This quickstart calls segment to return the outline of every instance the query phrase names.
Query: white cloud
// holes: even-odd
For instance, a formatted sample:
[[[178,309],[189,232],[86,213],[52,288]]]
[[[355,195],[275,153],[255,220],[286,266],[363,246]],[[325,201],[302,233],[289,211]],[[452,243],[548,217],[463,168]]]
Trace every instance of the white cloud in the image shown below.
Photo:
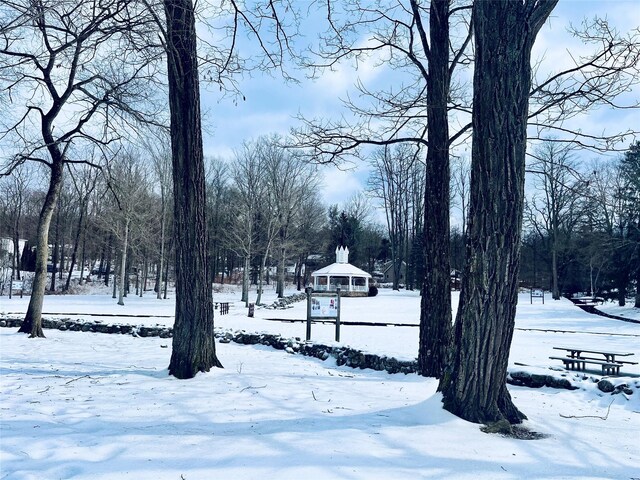
[[[348,201],[354,194],[363,190],[365,186],[362,173],[355,169],[345,170],[341,170],[334,166],[319,166],[319,172],[323,178],[323,192],[322,197],[328,205],[339,204],[341,205]]]

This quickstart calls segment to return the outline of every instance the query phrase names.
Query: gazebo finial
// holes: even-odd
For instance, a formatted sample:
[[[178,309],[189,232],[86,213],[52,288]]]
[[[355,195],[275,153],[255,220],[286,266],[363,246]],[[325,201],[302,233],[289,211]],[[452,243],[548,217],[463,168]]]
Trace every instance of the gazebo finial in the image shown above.
[[[338,246],[340,247],[336,247],[336,263],[340,263],[347,264],[349,263],[348,259],[349,253],[348,247],[344,246]]]

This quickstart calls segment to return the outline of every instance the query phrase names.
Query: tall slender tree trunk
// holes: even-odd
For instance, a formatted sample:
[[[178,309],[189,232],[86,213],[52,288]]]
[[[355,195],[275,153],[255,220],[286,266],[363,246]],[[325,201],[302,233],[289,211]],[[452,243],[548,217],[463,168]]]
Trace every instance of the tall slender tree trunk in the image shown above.
[[[284,246],[280,248],[280,258],[278,262],[278,268],[277,287],[276,289],[278,298],[283,298],[285,293],[285,285],[286,263],[286,250]],[[284,238],[282,236],[281,241],[284,242]]]
[[[555,237],[552,240],[552,297],[555,301],[560,299],[560,293],[558,281],[558,275],[557,252],[557,243]]]
[[[108,240],[106,247],[106,253],[105,282],[105,286],[109,287],[109,280],[111,269],[112,254],[113,248],[112,249],[113,243],[113,233],[111,233]]]
[[[120,274],[118,280],[118,305],[124,305],[125,287],[126,287],[125,280],[127,276],[126,266],[127,260],[128,239],[129,235],[129,217],[125,221],[124,230],[123,235],[124,233],[122,252],[121,251]]]
[[[162,299],[162,291],[161,287],[162,281],[161,282],[164,263],[165,249],[165,226],[166,222],[165,217],[165,211],[166,207],[165,205],[164,194],[163,194],[161,210],[161,231],[160,246],[159,263],[158,270],[159,280],[157,283],[157,299]]]
[[[53,160],[51,166],[49,186],[39,218],[36,236],[36,250],[35,271],[30,300],[27,311],[19,332],[28,333],[30,337],[44,337],[42,326],[42,308],[47,279],[48,241],[49,229],[54,210],[59,196],[62,184],[64,163],[56,144],[51,142],[49,149],[52,154]],[[45,140],[51,137],[45,136]]]
[[[244,265],[242,279],[242,294],[241,301],[245,302],[245,306],[248,306],[249,300],[249,286],[250,264],[250,259],[248,253],[244,259]]]
[[[430,36],[429,77],[427,85],[428,125],[428,134],[429,144],[427,152],[426,165],[423,244],[425,251],[425,276],[421,290],[421,306],[418,363],[418,369],[421,375],[440,378],[446,362],[447,349],[450,343],[452,318],[451,307],[450,276],[449,204],[450,200],[449,183],[450,172],[449,159],[449,139],[447,105],[450,86],[449,61],[449,0],[432,0],[430,10]]]
[[[69,290],[73,270],[75,266],[76,262],[77,254],[80,244],[82,232],[85,209],[84,201],[80,203],[80,213],[77,225],[77,229],[74,244],[72,251],[68,273],[64,288],[65,292]]]
[[[59,254],[59,241],[60,219],[60,206],[58,200],[58,214],[56,215],[55,230],[55,241],[53,246],[52,261],[52,270],[50,286],[50,291],[55,293],[56,285],[56,275],[58,270]]]
[[[19,232],[20,225],[20,221],[22,206],[22,200],[21,198],[18,200],[19,204],[16,210],[16,216],[14,224],[13,240],[14,248],[12,259],[12,266],[15,277],[15,279],[19,280],[21,279],[20,264]]]
[[[260,272],[259,270],[258,281],[257,292],[256,305],[261,305],[261,300],[263,288],[263,281],[264,273],[266,270],[266,265],[269,253],[269,248],[267,248],[262,258]]]
[[[500,2],[479,0],[473,3],[476,54],[474,76],[472,167],[471,176],[471,198],[467,234],[466,259],[451,358],[440,383],[445,409],[469,421],[483,423],[505,420],[511,423],[519,423],[526,417],[514,405],[506,386],[508,359],[514,327],[518,288],[519,251],[524,202],[524,183],[528,102],[531,80],[530,54],[537,33],[558,0],[533,0]]]
[[[198,372],[208,372],[211,367],[222,367],[216,355],[214,336],[214,317],[212,292],[206,254],[207,250],[207,233],[205,187],[205,175],[202,139],[194,7],[191,0],[164,0],[167,28],[167,61],[168,67],[171,143],[174,189],[174,230],[176,262],[176,306],[172,354],[169,366],[169,374],[181,379],[193,378]]]
[[[640,308],[640,266],[636,266],[636,291],[634,303],[634,307],[636,308]],[[636,258],[640,257],[639,253]]]
[[[86,234],[87,231],[86,222],[82,230],[82,237],[81,244],[82,242],[81,252],[80,273],[79,284],[82,285],[84,280],[84,269],[86,262],[86,239],[87,235]],[[91,271],[89,268],[89,275]]]

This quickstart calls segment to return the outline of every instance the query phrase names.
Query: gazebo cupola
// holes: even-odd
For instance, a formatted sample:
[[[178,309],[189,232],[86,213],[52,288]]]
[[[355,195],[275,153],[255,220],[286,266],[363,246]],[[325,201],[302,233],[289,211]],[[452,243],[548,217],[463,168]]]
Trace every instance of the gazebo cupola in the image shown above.
[[[335,291],[339,285],[342,292],[345,296],[368,296],[370,274],[348,263],[349,252],[348,247],[344,246],[336,247],[336,262],[312,273],[314,291]]]

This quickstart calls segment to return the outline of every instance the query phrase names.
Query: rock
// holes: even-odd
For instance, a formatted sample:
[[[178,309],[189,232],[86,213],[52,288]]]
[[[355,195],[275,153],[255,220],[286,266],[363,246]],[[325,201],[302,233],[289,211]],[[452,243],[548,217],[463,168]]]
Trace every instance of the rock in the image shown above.
[[[569,380],[564,378],[556,378],[548,375],[546,384],[548,387],[560,389],[576,390],[578,387],[573,386]]]
[[[529,373],[522,371],[511,372],[508,376],[507,381],[510,384],[518,386],[528,386],[529,384],[531,375]]]
[[[624,393],[628,395],[633,395],[633,390],[625,383],[621,383],[623,384],[616,385],[613,391],[612,390],[612,394],[615,394]]]
[[[603,379],[599,381],[597,385],[599,390],[605,393],[609,393],[614,391],[615,389],[614,385],[608,380],[607,379]]]
[[[545,375],[533,374],[530,377],[530,382],[529,386],[533,388],[540,388],[546,386],[547,382],[547,377],[549,377]]]
[[[512,435],[512,425],[506,420],[499,420],[499,421],[487,424],[479,429],[485,433],[496,433],[506,435]]]

